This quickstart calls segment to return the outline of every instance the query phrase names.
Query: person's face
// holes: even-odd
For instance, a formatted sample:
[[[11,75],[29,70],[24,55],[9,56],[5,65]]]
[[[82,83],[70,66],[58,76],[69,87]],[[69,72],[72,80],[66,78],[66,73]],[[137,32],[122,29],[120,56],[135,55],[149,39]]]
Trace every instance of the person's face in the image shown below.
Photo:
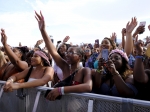
[[[38,55],[34,53],[31,59],[31,65],[34,66],[38,65],[42,63],[42,58]]]
[[[18,58],[21,59],[22,55],[21,51],[19,49],[15,48],[13,48],[13,51]]]
[[[67,50],[66,55],[66,60],[68,64],[71,64],[76,63],[80,60],[80,56],[77,52],[75,47],[71,47]]]
[[[112,60],[117,70],[121,68],[123,63],[122,62],[122,58],[119,54],[115,53],[113,53],[109,58]]]
[[[109,51],[112,47],[112,46],[109,40],[107,39],[103,39],[101,43],[101,49],[109,49]]]
[[[87,48],[87,49],[84,50],[86,56],[90,56],[91,54],[91,50]]]
[[[99,51],[99,49],[98,48],[94,48],[94,53],[98,53]]]
[[[62,55],[63,54],[66,52],[67,48],[65,44],[62,44],[61,46],[60,44],[59,51]]]

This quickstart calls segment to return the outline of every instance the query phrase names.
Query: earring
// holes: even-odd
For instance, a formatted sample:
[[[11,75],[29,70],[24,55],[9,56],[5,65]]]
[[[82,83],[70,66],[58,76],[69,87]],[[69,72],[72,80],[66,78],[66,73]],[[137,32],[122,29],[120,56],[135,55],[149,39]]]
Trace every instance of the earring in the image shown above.
[[[41,66],[44,66],[43,62],[41,62]]]

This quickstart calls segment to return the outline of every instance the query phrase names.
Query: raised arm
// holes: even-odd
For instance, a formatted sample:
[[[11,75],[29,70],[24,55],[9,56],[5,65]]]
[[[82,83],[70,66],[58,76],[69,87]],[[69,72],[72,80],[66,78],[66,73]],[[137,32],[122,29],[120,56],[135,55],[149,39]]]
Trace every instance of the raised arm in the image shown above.
[[[128,22],[126,26],[126,38],[125,47],[125,51],[127,54],[128,57],[132,52],[133,48],[133,43],[132,32],[137,25],[137,20],[134,16],[134,18],[132,18],[131,22]]]
[[[126,30],[127,29],[123,28],[121,34],[122,32],[122,47],[124,50],[125,46],[125,38]]]
[[[143,84],[147,83],[149,79],[147,73],[146,74],[144,70],[143,57],[143,50],[141,46],[142,42],[140,41],[138,41],[135,45],[137,56],[135,56],[135,61],[133,74],[135,81],[140,82],[138,83],[143,83]]]
[[[5,51],[11,62],[14,66],[21,70],[23,70],[27,68],[28,66],[28,65],[25,61],[21,61],[16,55],[10,48],[7,43],[7,37],[5,33],[4,29],[1,29],[1,41],[4,47]]]
[[[5,60],[4,52],[0,50],[0,67],[1,67],[5,64],[7,63],[6,58]]]
[[[44,41],[48,50],[52,56],[57,65],[58,65],[63,71],[65,67],[68,66],[67,64],[61,57],[58,53],[50,38],[50,36],[48,36],[48,35],[45,28],[45,23],[44,18],[41,12],[40,13],[39,15],[36,11],[35,13],[36,14],[35,18],[37,19],[39,26],[40,31]]]

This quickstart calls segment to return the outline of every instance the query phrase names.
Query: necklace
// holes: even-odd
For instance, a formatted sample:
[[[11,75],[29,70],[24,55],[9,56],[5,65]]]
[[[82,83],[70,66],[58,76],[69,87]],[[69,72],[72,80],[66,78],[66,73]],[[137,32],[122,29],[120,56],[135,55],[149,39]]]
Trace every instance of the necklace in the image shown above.
[[[71,70],[71,65],[69,65],[70,71],[70,75],[81,68],[82,67],[77,67],[77,68],[73,70],[72,68]]]

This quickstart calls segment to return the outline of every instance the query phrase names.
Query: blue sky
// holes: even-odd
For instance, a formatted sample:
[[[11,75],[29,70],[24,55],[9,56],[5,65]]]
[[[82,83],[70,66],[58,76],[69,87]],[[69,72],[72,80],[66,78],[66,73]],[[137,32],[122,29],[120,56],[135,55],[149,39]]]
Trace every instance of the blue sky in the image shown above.
[[[121,30],[125,27],[127,22],[131,20],[132,17],[136,16],[139,24],[140,21],[146,21],[146,27],[145,33],[139,36],[140,39],[142,39],[149,35],[150,33],[147,27],[150,23],[150,6],[149,8],[150,1],[148,0],[90,0],[6,0],[0,0],[0,27],[5,29],[8,37],[8,44],[14,46],[18,46],[19,42],[20,42],[24,45],[30,46],[34,46],[37,40],[42,39],[41,35],[39,31],[37,22],[34,16],[34,9],[38,12],[41,10],[45,18],[46,22],[46,27],[48,34],[53,36],[55,42],[62,39],[66,36],[70,36],[69,42],[72,42],[74,44],[79,44],[83,42],[86,43],[94,43],[94,40],[97,39],[101,40],[105,37],[110,37],[113,31],[117,33],[117,38],[121,40]],[[44,44],[41,45],[44,46]]]

